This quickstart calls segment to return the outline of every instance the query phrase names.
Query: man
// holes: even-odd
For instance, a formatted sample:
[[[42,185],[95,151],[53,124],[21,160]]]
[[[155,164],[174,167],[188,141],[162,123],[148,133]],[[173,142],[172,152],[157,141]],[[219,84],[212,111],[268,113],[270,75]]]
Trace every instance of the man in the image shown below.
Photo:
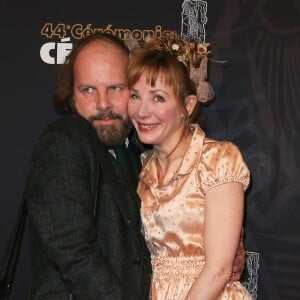
[[[57,111],[66,115],[50,126],[40,138],[34,150],[25,192],[28,203],[33,278],[30,299],[96,299],[107,299],[111,300],[126,299],[148,299],[151,269],[148,251],[142,237],[139,213],[139,200],[135,192],[139,169],[139,160],[131,142],[128,149],[130,169],[126,170],[121,167],[108,150],[126,139],[131,129],[127,113],[128,90],[126,84],[125,72],[128,60],[128,51],[121,41],[110,35],[96,35],[85,40],[74,48],[62,70],[60,79],[56,90],[54,102]]]
[[[137,151],[127,138],[132,128],[127,116],[127,103],[129,96],[125,74],[128,61],[128,50],[120,40],[111,35],[103,34],[96,34],[80,42],[72,51],[62,69],[54,97],[54,104],[56,111],[64,115],[49,127],[38,140],[34,150],[26,186],[25,193],[28,203],[32,267],[33,276],[30,299],[64,300],[71,299],[75,300],[104,299],[115,300],[122,299],[135,300],[148,299],[151,271],[149,253],[142,237],[139,209],[139,200],[135,192],[140,165]],[[118,160],[118,150],[115,146],[125,141],[127,145],[125,167]],[[241,262],[237,268],[241,274]]]

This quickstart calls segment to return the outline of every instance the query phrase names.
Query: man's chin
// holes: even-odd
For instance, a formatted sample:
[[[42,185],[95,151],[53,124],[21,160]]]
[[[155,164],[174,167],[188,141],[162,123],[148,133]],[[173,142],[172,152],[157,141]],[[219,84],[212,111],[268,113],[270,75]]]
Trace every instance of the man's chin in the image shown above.
[[[124,122],[123,120],[119,126],[108,124],[110,125],[103,125],[95,124],[93,121],[93,125],[97,132],[99,138],[102,143],[108,147],[110,147],[123,143],[128,136],[131,130],[132,126],[130,122]]]

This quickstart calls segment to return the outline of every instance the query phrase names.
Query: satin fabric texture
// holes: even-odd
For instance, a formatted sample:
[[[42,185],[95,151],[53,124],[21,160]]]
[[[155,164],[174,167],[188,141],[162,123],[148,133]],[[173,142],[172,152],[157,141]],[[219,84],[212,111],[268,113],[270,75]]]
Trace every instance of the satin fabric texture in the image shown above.
[[[141,158],[143,166],[138,187],[138,193],[141,199],[142,230],[148,247],[151,253],[153,273],[151,291],[151,300],[184,300],[195,279],[201,271],[205,263],[203,239],[204,231],[205,194],[210,189],[218,185],[228,182],[241,182],[245,191],[249,184],[250,176],[249,171],[238,148],[231,142],[219,142],[206,138],[204,133],[198,125],[192,124],[193,135],[191,142],[184,156],[179,158],[172,163],[163,184],[160,184],[157,175],[155,152],[151,150],[142,154]],[[219,299],[253,299],[239,281],[227,284]]]

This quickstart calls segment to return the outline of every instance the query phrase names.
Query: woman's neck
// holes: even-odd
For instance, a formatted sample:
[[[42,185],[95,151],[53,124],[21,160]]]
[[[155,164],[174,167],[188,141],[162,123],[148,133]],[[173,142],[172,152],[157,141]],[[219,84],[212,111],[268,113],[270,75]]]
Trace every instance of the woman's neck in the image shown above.
[[[158,178],[160,182],[163,182],[163,180],[168,171],[170,164],[179,158],[183,158],[184,155],[187,150],[187,149],[190,144],[192,136],[192,133],[187,130],[184,130],[173,147],[171,149],[166,150],[161,147],[154,146],[154,150],[156,158],[157,170],[158,174]]]

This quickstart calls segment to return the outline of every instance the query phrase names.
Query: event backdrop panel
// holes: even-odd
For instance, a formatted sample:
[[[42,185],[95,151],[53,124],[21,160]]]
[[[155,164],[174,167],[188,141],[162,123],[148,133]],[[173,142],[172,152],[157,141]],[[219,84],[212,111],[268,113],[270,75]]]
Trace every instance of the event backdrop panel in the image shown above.
[[[300,124],[299,87],[299,50],[300,12],[299,1],[295,0],[284,3],[278,0],[244,1],[230,0],[198,1],[187,0],[177,1],[91,1],[84,3],[80,1],[36,1],[18,2],[1,0],[0,5],[0,31],[2,39],[0,53],[0,82],[2,94],[1,109],[1,154],[0,253],[4,252],[21,200],[32,149],[37,138],[50,122],[56,118],[52,105],[52,95],[59,66],[77,41],[93,32],[106,31],[126,39],[132,37],[142,39],[148,34],[160,36],[173,29],[187,37],[195,37],[212,44],[212,59],[210,63],[209,78],[216,92],[214,102],[204,108],[207,135],[212,138],[231,140],[240,147],[252,174],[252,182],[246,198],[245,233],[247,253],[247,269],[243,278],[245,285],[257,299],[300,299],[300,250],[299,223],[300,209],[299,170],[300,162],[299,154],[300,146],[298,130]],[[13,300],[25,299],[29,287],[30,275],[28,236],[27,231],[17,274]]]

